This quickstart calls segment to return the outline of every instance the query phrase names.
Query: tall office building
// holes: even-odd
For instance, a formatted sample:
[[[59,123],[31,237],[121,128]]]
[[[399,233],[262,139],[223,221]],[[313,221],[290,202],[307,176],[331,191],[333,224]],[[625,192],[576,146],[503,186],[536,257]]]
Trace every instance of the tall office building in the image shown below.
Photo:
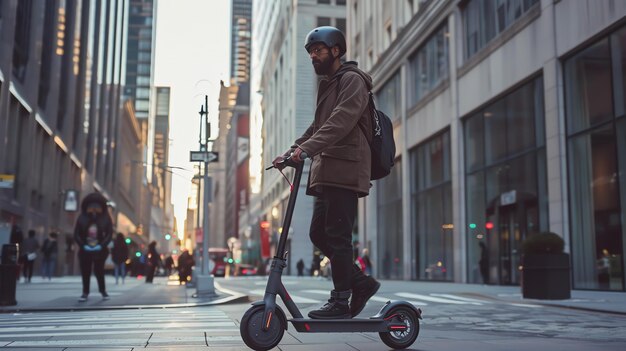
[[[88,193],[98,191],[114,204],[121,172],[118,168],[130,165],[118,163],[121,140],[118,131],[127,119],[121,119],[123,101],[120,97],[123,74],[127,9],[123,0],[99,1],[66,0],[61,1],[4,0],[0,4],[0,179],[0,236],[3,241],[12,223],[35,230],[39,241],[52,230],[62,233],[60,252],[65,252],[67,256],[59,255],[58,273],[72,273],[71,264],[64,267],[63,262],[73,262],[72,233],[80,200]],[[115,215],[115,206],[110,211]]]
[[[156,0],[131,0],[129,6],[129,20],[127,47],[126,78],[124,92],[125,97],[133,99],[134,103],[135,114],[138,119],[145,119],[149,118],[151,86],[153,85],[154,51],[154,44],[156,16]]]
[[[251,154],[250,173],[252,182],[250,205],[250,223],[253,237],[269,231],[269,241],[264,233],[260,239],[264,259],[270,257],[280,231],[288,230],[293,240],[288,241],[289,263],[288,274],[295,274],[295,263],[301,258],[307,263],[312,262],[314,256],[319,254],[308,239],[308,235],[313,202],[310,196],[299,196],[291,228],[281,228],[289,194],[289,186],[278,171],[262,171],[262,165],[270,163],[274,157],[286,151],[297,137],[301,136],[313,120],[318,79],[311,65],[310,58],[304,48],[304,40],[309,31],[318,26],[331,25],[345,29],[346,3],[339,0],[327,1],[305,0],[291,1],[283,0],[274,2],[254,1],[254,19],[253,27],[250,114],[250,134]],[[300,191],[304,195],[308,174],[307,164]],[[287,176],[291,175],[291,170],[287,170]]]
[[[231,70],[230,74],[231,80],[235,83],[240,83],[249,81],[250,72],[251,50],[252,4],[252,0],[232,0],[231,7],[232,18],[231,19]]]

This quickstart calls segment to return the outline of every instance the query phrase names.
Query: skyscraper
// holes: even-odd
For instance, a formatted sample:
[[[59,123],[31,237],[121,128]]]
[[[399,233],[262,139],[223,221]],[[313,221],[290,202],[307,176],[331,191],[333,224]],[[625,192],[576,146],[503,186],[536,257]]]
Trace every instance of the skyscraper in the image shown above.
[[[232,0],[231,37],[231,73],[230,71],[231,80],[237,83],[248,82],[250,77],[251,37],[252,0]]]

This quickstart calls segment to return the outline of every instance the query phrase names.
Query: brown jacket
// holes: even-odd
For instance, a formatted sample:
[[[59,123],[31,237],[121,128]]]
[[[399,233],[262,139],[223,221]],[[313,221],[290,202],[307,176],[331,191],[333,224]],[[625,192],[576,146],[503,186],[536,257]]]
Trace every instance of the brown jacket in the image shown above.
[[[329,186],[349,189],[358,193],[359,197],[368,195],[370,187],[371,156],[369,145],[371,138],[371,132],[366,136],[363,131],[371,131],[371,120],[370,111],[368,107],[369,97],[368,93],[372,87],[372,80],[370,76],[359,69],[355,62],[346,62],[341,67],[330,79],[321,81],[318,88],[317,105],[314,121],[304,134],[295,141],[294,148],[299,147],[311,157],[313,157],[309,178],[307,194],[312,195],[320,195],[320,187]]]

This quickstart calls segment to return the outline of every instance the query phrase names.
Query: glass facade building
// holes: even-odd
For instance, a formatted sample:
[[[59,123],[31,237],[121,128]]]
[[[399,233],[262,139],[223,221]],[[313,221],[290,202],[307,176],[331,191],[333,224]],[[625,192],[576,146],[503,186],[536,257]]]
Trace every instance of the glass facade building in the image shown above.
[[[361,200],[360,223],[368,229],[365,240],[377,265],[374,271],[380,278],[449,281],[506,285],[521,285],[523,240],[531,236],[552,231],[563,238],[570,261],[571,288],[626,292],[624,261],[626,246],[626,39],[626,3],[590,1],[488,0],[405,2],[383,5],[375,1],[348,1],[349,59],[365,58],[359,64],[372,75],[379,108],[393,116],[398,161],[391,175],[374,183],[370,199]],[[369,32],[382,33],[369,40]]]
[[[625,116],[626,60],[626,27],[622,27],[578,51],[564,61],[565,107],[567,138],[569,188],[573,283],[575,288],[624,291],[624,247],[626,239],[625,221],[626,217],[626,120]]]

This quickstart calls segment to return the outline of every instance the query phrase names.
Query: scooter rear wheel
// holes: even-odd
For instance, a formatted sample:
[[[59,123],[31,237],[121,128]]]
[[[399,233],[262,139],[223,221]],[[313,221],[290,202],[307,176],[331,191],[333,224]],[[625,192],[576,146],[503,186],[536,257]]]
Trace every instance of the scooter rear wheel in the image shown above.
[[[382,341],[388,346],[394,349],[404,349],[409,347],[414,343],[418,336],[419,332],[419,321],[415,311],[414,311],[408,307],[403,306],[399,306],[388,311],[385,316],[385,319],[392,318],[395,322],[399,322],[404,324],[408,327],[402,331],[380,332],[379,335]]]
[[[245,344],[252,349],[258,351],[262,351],[269,350],[278,345],[282,338],[285,330],[284,322],[278,316],[271,318],[269,327],[267,331],[263,331],[263,323],[264,305],[258,305],[250,308],[244,315],[241,320],[240,327],[240,334]]]

